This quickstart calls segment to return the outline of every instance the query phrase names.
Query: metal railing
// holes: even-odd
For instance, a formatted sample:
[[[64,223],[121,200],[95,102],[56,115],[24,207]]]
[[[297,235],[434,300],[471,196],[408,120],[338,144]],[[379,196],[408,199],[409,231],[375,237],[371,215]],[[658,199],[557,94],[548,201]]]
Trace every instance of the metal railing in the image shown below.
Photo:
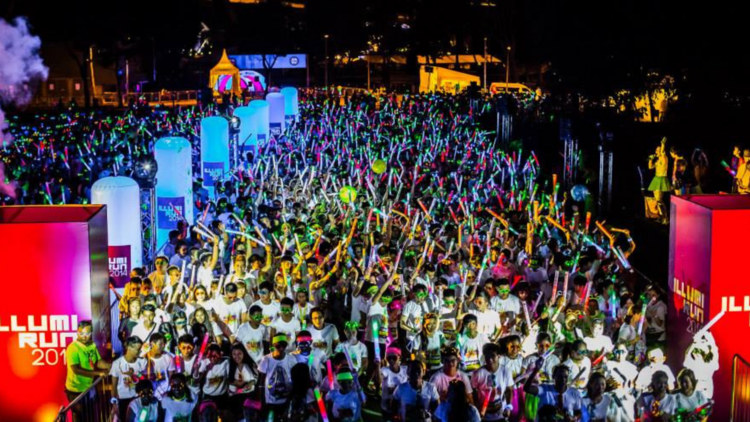
[[[79,421],[94,422],[105,422],[112,421],[116,412],[117,407],[111,404],[111,392],[113,387],[110,382],[110,378],[107,376],[96,378],[88,389],[80,394],[59,412],[55,422]]]
[[[731,422],[750,421],[750,362],[735,353],[732,363],[732,384],[731,407]]]

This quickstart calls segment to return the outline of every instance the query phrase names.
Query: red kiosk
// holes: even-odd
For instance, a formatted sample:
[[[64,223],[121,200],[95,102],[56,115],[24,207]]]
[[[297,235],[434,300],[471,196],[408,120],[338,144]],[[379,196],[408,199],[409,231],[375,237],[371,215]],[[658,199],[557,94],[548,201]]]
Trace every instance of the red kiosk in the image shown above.
[[[738,195],[690,195],[672,198],[671,217],[669,274],[669,290],[668,356],[670,367],[674,369],[689,367],[696,373],[699,388],[711,388],[715,405],[712,420],[729,422],[733,408],[735,416],[742,408],[750,414],[750,369],[744,372],[742,360],[734,356],[750,360],[750,272],[744,267],[750,263],[750,196]],[[738,365],[737,376],[733,376],[734,363]],[[734,388],[746,384],[749,388]]]
[[[72,206],[22,206],[0,207],[0,255],[3,265],[3,283],[6,293],[0,296],[0,380],[0,420],[47,422],[54,420],[60,410],[67,402],[64,392],[66,373],[65,347],[76,338],[78,321],[93,319],[94,338],[102,356],[112,355],[106,349],[110,336],[108,293],[107,238],[106,210],[104,206]]]

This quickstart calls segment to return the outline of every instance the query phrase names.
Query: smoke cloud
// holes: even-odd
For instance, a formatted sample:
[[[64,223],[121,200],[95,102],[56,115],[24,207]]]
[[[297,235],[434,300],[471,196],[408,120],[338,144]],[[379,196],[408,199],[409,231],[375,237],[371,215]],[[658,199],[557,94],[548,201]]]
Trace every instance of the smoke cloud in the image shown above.
[[[46,79],[48,75],[48,70],[38,53],[41,43],[38,37],[30,34],[26,20],[22,18],[16,18],[11,24],[0,18],[0,145],[4,145],[11,140],[10,135],[6,133],[7,125],[1,105],[25,105],[31,100],[33,93],[29,85],[33,81]]]

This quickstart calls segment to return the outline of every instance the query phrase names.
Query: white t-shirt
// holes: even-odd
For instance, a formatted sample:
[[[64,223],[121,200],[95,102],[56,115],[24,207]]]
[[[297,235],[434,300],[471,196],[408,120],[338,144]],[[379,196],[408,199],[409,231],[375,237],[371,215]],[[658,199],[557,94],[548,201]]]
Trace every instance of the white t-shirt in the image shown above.
[[[545,360],[539,373],[540,379],[545,382],[547,381],[551,381],[553,373],[554,367],[561,363],[559,357],[554,354],[550,354]],[[524,358],[523,363],[523,368],[528,368],[537,361],[540,357],[538,353],[534,353]]]
[[[584,340],[587,346],[587,349],[598,354],[603,350],[608,353],[612,351],[614,347],[612,341],[607,335],[601,335],[596,337],[585,337]]]
[[[636,414],[642,414],[641,421],[663,420],[661,419],[655,419],[652,412],[652,406],[655,400],[653,394],[649,393],[645,393],[639,397],[636,403]],[[677,405],[674,395],[665,394],[664,398],[659,401],[659,409],[662,417],[669,417],[673,415],[677,409],[676,405]]]
[[[478,333],[475,338],[470,338],[466,335],[460,334],[458,340],[461,359],[461,369],[468,372],[477,369],[481,366],[482,358],[482,350],[484,345],[490,341],[484,333]]]
[[[477,332],[485,334],[489,338],[493,336],[501,327],[501,321],[498,312],[488,309],[483,312],[481,312],[475,309],[468,311],[477,317]]]
[[[388,335],[388,316],[386,308],[378,302],[370,304],[367,314],[367,324],[365,328],[365,341],[373,341],[373,327],[376,319],[379,328],[378,341],[381,344],[386,344]]]
[[[393,400],[399,403],[399,410],[402,420],[407,420],[406,415],[410,410],[418,406],[430,413],[430,403],[440,401],[437,388],[431,382],[423,381],[420,391],[418,392],[407,382],[400,384],[393,393]]]
[[[472,394],[473,390],[469,377],[465,373],[458,371],[456,375],[452,377],[450,377],[441,371],[434,374],[429,380],[431,384],[435,386],[440,396],[444,401],[447,396],[450,382],[457,379],[461,380],[466,385],[467,394]]]
[[[575,388],[567,388],[562,397],[562,405],[569,416],[574,416],[574,411],[583,411],[583,400],[580,392]],[[553,384],[541,384],[537,386],[539,390],[538,397],[539,397],[538,410],[547,405],[551,405],[557,408],[557,402],[559,395]]]
[[[268,354],[263,357],[258,368],[260,373],[265,374],[265,399],[267,404],[282,404],[287,402],[289,393],[291,392],[291,370],[293,366],[297,364],[297,360],[289,354],[285,354],[283,358],[279,360],[275,359],[272,354]]]
[[[266,326],[269,326],[273,320],[277,317],[280,312],[280,306],[278,302],[272,300],[268,305],[264,304],[260,299],[251,305],[251,307],[258,305],[262,310],[263,317],[262,324]],[[271,339],[266,338],[267,341]]]
[[[192,380],[193,365],[194,365],[197,359],[197,355],[193,354],[189,359],[180,358],[183,366],[182,371],[185,375],[188,381]],[[200,387],[199,385],[188,382],[188,388],[196,401],[200,391]]]
[[[604,393],[600,402],[596,404],[592,403],[591,399],[587,398],[588,397],[582,399],[583,405],[587,410],[589,420],[615,421],[619,420],[619,415],[620,411],[610,394]]]
[[[362,403],[364,402],[365,398],[363,394],[358,397],[357,392],[353,389],[346,394],[341,394],[339,390],[330,391],[326,396],[326,401],[331,402],[332,416],[343,422],[350,422],[359,421],[361,417]],[[342,417],[342,416],[343,411],[350,411],[352,416]]]
[[[198,268],[196,277],[198,285],[201,285],[205,287],[207,291],[210,291],[212,280],[213,282],[213,271],[201,265],[202,267]]]
[[[154,399],[148,407],[144,407],[141,402],[143,400],[140,398],[136,398],[131,401],[128,407],[128,414],[134,415],[134,420],[141,422],[157,422],[159,414],[159,401]],[[146,415],[145,419],[140,419],[141,411],[147,408]]]
[[[159,332],[159,327],[160,323],[155,320],[154,322],[155,326],[151,328],[146,328],[143,322],[138,323],[133,329],[130,336],[135,336],[142,340],[142,342],[146,343],[150,340],[151,334]]]
[[[512,312],[516,315],[519,315],[521,311],[521,303],[519,299],[514,295],[510,294],[507,299],[502,299],[498,296],[493,297],[490,302],[490,305],[492,309],[500,313],[505,312]]]
[[[442,331],[438,330],[431,336],[426,336],[427,341],[427,345],[420,345],[420,349],[425,351],[426,360],[426,364],[430,370],[438,369],[442,367],[441,356],[441,348],[446,342]]]
[[[705,396],[702,391],[696,389],[691,396],[687,396],[680,392],[673,394],[676,402],[676,409],[685,409],[689,411],[692,411],[708,402],[708,400]]]
[[[297,303],[294,304],[293,310],[293,314],[295,318],[299,321],[300,325],[303,330],[309,325],[310,317],[310,311],[314,306],[308,302],[303,308]]]
[[[608,361],[605,366],[606,370],[606,375],[614,378],[619,383],[628,388],[631,388],[628,384],[633,382],[638,375],[638,370],[636,366],[627,360],[623,362],[613,361]]]
[[[298,319],[292,316],[291,320],[286,323],[280,314],[270,325],[269,327],[275,330],[276,335],[283,334],[287,336],[289,343],[292,343],[296,337],[296,335],[301,329],[301,325]]]
[[[264,356],[264,349],[263,342],[268,336],[268,328],[263,325],[259,325],[257,329],[253,328],[248,322],[241,324],[238,328],[235,337],[236,341],[241,342],[252,359],[258,364]]]
[[[350,317],[350,321],[357,322],[361,322],[361,314],[363,313],[367,316],[369,309],[370,305],[370,301],[365,299],[362,295],[354,297],[352,301],[352,307]]]
[[[562,363],[569,368],[569,376],[568,380],[570,384],[578,375],[577,381],[572,386],[576,388],[583,389],[587,385],[589,377],[591,376],[591,367],[592,369],[591,360],[587,357],[583,357],[582,361],[579,363],[574,362],[571,358]],[[580,372],[581,376],[578,376]]]
[[[138,381],[134,381],[133,376],[138,376],[141,374],[145,374],[147,366],[147,360],[143,358],[138,358],[132,363],[127,362],[122,355],[121,357],[114,361],[110,370],[110,375],[117,378],[117,394],[120,399],[128,399],[136,397],[135,385]]]
[[[407,382],[408,378],[407,370],[406,366],[402,365],[401,364],[399,372],[395,373],[388,367],[380,368],[381,376],[381,410],[390,411],[390,400],[396,388],[403,383]]]
[[[320,349],[312,349],[309,355],[306,356],[296,352],[290,354],[296,359],[297,363],[303,363],[310,367],[310,376],[315,385],[320,386],[323,381],[323,368],[327,359],[327,358]]]
[[[362,362],[363,358],[368,358],[367,348],[364,343],[358,341],[355,345],[350,344],[349,342],[341,343],[336,347],[335,352],[337,353],[341,352],[348,351],[355,371],[359,373],[362,366]]]
[[[524,373],[524,360],[520,354],[515,358],[510,358],[507,356],[500,356],[499,361],[500,366],[507,368],[510,372],[513,379],[515,379]]]
[[[163,352],[159,358],[151,358],[153,365],[152,371],[156,374],[157,380],[154,384],[154,396],[160,399],[165,396],[169,389],[169,374],[174,372],[176,368],[173,355],[168,352]]]
[[[211,363],[209,359],[203,359],[200,364],[200,372],[206,374],[205,376],[206,380],[203,386],[203,391],[204,395],[215,396],[221,396],[227,392],[228,384],[229,359],[223,358],[215,365],[211,366]]]
[[[635,388],[640,391],[645,391],[651,384],[653,374],[658,371],[664,371],[668,378],[668,387],[673,390],[675,386],[675,378],[669,366],[663,363],[650,363],[650,364],[642,368],[637,377],[635,383]]]
[[[483,406],[488,394],[490,398],[484,420],[488,421],[501,420],[503,417],[502,413],[504,408],[504,393],[506,389],[514,387],[514,381],[510,371],[507,367],[500,366],[493,374],[485,367],[480,368],[472,374],[471,381],[472,388],[477,391],[478,405]]]
[[[413,341],[417,337],[422,327],[422,318],[426,308],[426,303],[418,304],[414,301],[409,301],[403,308],[401,316],[401,321],[405,321],[407,326],[418,330],[416,334],[410,330],[406,330],[406,340]]]
[[[189,421],[194,409],[197,404],[197,400],[194,394],[191,401],[186,400],[180,401],[175,400],[167,396],[161,400],[162,407],[165,411],[165,417],[164,422],[168,422]]]
[[[646,314],[651,320],[648,327],[648,332],[653,333],[660,333],[661,337],[658,339],[661,341],[665,340],[666,319],[667,311],[667,305],[662,301],[658,301],[653,305],[647,306]],[[657,324],[656,317],[662,321],[661,324]]]
[[[239,365],[235,370],[234,378],[236,382],[237,381],[242,380],[240,381],[252,383],[249,386],[247,385],[241,389],[239,389],[235,386],[230,383],[228,387],[229,396],[237,395],[240,394],[249,393],[255,390],[255,383],[257,378],[250,369],[247,364],[243,364],[240,368]]]
[[[242,316],[247,313],[247,308],[243,300],[237,299],[234,302],[227,304],[224,298],[220,297],[213,301],[212,305],[214,310],[228,327],[232,334],[236,333],[239,326],[241,324]],[[217,334],[221,332],[218,326],[214,323],[214,330]]]
[[[339,341],[339,335],[337,330],[335,326],[331,324],[326,323],[322,329],[318,329],[312,325],[308,327],[308,331],[310,332],[314,343],[325,342],[325,347],[320,348],[327,356],[331,356],[333,349],[333,345],[334,341]]]

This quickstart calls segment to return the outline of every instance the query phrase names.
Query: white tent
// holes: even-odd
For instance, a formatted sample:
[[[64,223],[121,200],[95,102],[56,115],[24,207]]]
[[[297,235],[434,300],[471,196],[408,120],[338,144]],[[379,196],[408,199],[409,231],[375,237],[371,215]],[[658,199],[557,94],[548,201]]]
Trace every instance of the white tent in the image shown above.
[[[424,65],[420,67],[420,85],[419,89],[420,93],[438,91],[443,92],[458,93],[470,86],[472,82],[479,86],[480,84],[480,78],[477,76],[440,67]]]

